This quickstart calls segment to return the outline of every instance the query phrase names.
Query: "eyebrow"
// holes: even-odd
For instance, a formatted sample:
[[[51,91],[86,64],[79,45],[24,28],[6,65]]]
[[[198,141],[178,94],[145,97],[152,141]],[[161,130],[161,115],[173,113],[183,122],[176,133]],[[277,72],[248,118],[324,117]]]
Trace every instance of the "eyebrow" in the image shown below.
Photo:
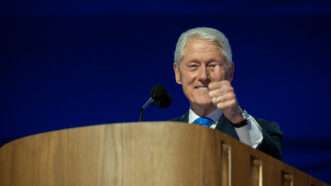
[[[195,59],[188,61],[188,63],[200,63],[200,61]]]

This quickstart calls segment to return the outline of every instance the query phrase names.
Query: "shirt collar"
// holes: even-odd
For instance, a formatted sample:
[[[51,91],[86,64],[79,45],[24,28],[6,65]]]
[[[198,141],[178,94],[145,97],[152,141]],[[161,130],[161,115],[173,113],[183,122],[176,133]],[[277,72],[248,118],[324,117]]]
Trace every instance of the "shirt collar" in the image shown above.
[[[222,112],[220,109],[215,109],[215,110],[206,116],[207,117],[213,120],[214,122],[214,124],[216,124],[218,120],[219,120],[223,113]],[[193,120],[194,122],[197,118],[201,117],[197,114],[190,108],[189,111],[189,121],[187,122],[192,123],[193,123]]]

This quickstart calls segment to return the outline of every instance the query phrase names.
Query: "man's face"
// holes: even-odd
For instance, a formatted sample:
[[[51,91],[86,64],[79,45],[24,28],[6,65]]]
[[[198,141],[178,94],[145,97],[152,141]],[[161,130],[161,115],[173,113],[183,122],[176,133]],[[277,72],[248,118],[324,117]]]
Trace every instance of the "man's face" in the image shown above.
[[[208,94],[208,83],[215,81],[227,80],[231,81],[233,76],[233,65],[227,62],[225,57],[220,50],[219,46],[214,42],[202,39],[196,38],[190,38],[187,42],[185,47],[183,51],[183,55],[179,64],[174,64],[174,68],[176,80],[176,82],[182,86],[184,93],[190,102],[192,106],[207,107],[213,107],[211,99]]]

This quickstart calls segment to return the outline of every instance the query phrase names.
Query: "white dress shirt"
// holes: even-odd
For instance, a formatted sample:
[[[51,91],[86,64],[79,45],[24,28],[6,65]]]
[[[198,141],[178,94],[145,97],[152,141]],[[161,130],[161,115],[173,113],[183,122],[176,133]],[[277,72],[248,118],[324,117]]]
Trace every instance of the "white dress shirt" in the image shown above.
[[[250,146],[253,148],[255,148],[261,143],[263,139],[262,130],[260,126],[256,120],[250,114],[247,120],[247,125],[244,126],[239,128],[235,128],[235,130],[241,142]],[[213,120],[214,122],[210,127],[210,128],[215,129],[221,116],[224,114],[222,112],[219,108],[214,111],[205,117],[207,117]],[[197,118],[201,117],[195,113],[191,108],[189,111],[189,117],[188,115],[189,121],[188,121],[191,125]]]

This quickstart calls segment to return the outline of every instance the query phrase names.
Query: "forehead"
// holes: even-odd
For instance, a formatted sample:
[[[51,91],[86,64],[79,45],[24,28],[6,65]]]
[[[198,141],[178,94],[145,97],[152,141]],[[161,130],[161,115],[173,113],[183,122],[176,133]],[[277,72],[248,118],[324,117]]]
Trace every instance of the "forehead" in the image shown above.
[[[182,57],[192,57],[196,56],[197,57],[202,56],[209,57],[207,56],[214,57],[222,57],[223,55],[221,51],[221,47],[216,42],[204,39],[198,38],[189,38],[184,48],[183,49]]]

